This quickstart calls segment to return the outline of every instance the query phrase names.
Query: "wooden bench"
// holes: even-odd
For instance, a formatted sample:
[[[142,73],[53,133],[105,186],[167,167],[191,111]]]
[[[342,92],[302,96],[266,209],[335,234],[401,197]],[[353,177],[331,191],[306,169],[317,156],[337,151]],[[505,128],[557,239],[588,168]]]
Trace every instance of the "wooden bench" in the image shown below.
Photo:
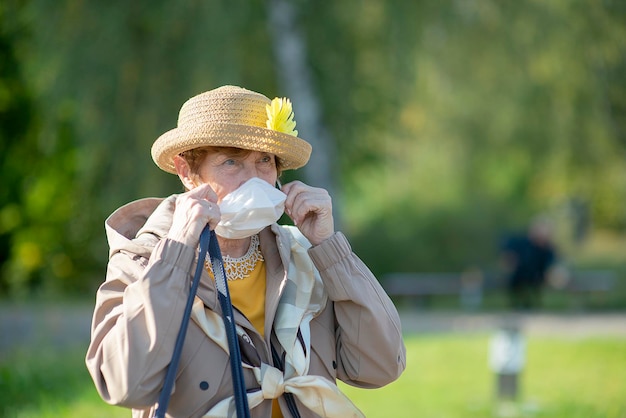
[[[504,279],[498,279],[498,275],[486,273],[476,270],[466,272],[430,273],[391,273],[382,277],[381,283],[388,295],[402,303],[410,302],[415,305],[428,305],[432,298],[439,296],[454,296],[459,298],[459,302],[462,307],[474,309],[481,307],[483,295],[487,292],[497,291],[506,291],[506,283]],[[616,273],[610,270],[572,270],[558,280],[550,281],[547,286],[549,291],[566,292],[578,307],[588,305],[591,299],[606,296],[615,289],[618,281]]]
[[[561,291],[565,292],[570,296],[574,306],[578,308],[590,305],[593,300],[600,300],[600,301],[616,289],[618,282],[617,274],[613,271],[609,270],[575,270],[570,273],[568,277],[560,283],[557,280],[551,287],[556,291]]]
[[[486,287],[486,281],[485,274],[479,271],[471,271],[464,273],[392,273],[383,277],[381,281],[383,287],[389,296],[395,299],[422,305],[430,303],[431,299],[437,296],[457,296],[462,306],[466,308],[478,308],[482,303],[483,293]]]

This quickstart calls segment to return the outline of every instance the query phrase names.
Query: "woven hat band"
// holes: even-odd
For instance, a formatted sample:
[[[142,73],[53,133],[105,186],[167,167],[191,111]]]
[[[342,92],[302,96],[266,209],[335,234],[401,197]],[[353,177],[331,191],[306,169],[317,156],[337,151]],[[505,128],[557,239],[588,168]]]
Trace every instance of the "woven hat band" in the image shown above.
[[[272,102],[263,95],[248,90],[236,89],[237,95],[233,95],[234,90],[231,86],[227,86],[198,95],[184,103],[179,114],[177,127],[182,128],[190,126],[217,124],[232,124],[254,126],[265,128],[267,119],[266,106]]]

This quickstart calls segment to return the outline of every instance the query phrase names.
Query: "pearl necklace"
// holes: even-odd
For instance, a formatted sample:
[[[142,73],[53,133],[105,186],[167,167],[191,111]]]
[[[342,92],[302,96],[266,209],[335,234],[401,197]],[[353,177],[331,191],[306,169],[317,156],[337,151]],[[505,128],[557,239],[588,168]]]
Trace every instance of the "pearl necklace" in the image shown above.
[[[250,246],[247,252],[242,257],[234,258],[227,255],[223,255],[224,267],[228,281],[245,279],[255,268],[259,261],[265,261],[259,247],[259,239],[258,235],[252,235]],[[212,272],[212,267],[207,259],[205,263],[206,268]]]

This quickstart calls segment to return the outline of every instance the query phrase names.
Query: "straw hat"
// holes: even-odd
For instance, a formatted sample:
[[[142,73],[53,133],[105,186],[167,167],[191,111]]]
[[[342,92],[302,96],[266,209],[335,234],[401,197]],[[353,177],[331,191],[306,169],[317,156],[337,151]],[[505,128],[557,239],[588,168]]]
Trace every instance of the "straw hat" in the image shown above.
[[[206,146],[233,147],[274,154],[279,158],[283,169],[295,169],[304,166],[309,159],[312,147],[308,142],[292,134],[267,128],[268,114],[265,106],[273,103],[266,96],[240,87],[232,86],[225,86],[194,96],[185,102],[180,110],[177,127],[161,135],[154,143],[151,150],[153,161],[164,171],[176,174],[173,157],[185,151]]]

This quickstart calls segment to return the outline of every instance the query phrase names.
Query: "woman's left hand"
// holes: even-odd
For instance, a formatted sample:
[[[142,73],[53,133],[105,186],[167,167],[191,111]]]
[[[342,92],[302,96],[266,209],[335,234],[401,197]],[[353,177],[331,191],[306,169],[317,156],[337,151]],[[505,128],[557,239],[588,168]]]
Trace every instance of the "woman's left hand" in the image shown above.
[[[299,181],[295,181],[287,184],[283,185],[281,189],[287,196],[285,203],[285,210],[302,233],[313,245],[317,245],[334,234],[334,223],[332,211],[332,201],[330,196],[325,189],[311,187]]]

